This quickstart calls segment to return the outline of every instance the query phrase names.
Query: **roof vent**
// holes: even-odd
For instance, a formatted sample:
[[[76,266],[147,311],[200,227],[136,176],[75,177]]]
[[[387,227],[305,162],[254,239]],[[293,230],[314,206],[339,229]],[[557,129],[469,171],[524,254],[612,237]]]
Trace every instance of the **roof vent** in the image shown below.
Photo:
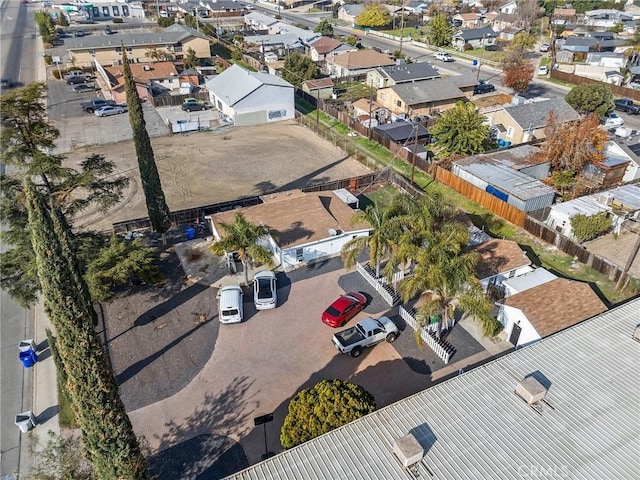
[[[393,451],[402,464],[404,468],[410,468],[421,460],[424,454],[424,450],[413,434],[410,433],[395,440],[393,447]]]
[[[338,231],[335,229],[331,228],[327,230],[329,231],[328,232],[329,236],[336,236],[338,235]]]
[[[530,376],[519,382],[516,387],[515,393],[526,401],[530,406],[537,403],[545,398],[547,390],[541,383],[532,376]]]
[[[144,65],[143,68],[144,71],[151,71],[151,67],[148,65]]]
[[[634,333],[632,338],[637,341],[640,342],[640,325],[639,325],[635,327]]]

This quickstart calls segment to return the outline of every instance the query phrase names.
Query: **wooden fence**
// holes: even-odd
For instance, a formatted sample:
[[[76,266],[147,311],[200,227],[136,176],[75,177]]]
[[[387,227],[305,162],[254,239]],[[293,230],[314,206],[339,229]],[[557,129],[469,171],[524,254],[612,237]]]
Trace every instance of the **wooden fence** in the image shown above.
[[[457,176],[451,172],[437,166],[435,176],[436,180],[449,186],[466,197],[486,208],[497,215],[520,227],[524,225],[527,216],[526,213],[507,203],[490,194]]]
[[[550,73],[551,77],[556,79],[561,80],[578,85],[583,84],[602,84],[603,82],[596,80],[557,70],[552,69]],[[608,84],[611,90],[614,95],[635,100],[640,102],[640,90],[637,90],[612,84]]]

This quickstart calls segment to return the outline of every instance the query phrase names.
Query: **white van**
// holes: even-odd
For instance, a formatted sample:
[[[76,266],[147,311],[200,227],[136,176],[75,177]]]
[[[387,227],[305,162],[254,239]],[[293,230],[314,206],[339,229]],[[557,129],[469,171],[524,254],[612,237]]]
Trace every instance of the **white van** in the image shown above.
[[[237,323],[242,322],[243,316],[243,290],[238,286],[226,286],[219,290],[219,319],[221,323]]]

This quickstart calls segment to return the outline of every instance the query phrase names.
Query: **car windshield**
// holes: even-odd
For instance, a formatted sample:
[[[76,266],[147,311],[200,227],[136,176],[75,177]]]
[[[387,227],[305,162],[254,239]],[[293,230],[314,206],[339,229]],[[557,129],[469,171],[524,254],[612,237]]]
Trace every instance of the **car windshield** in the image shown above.
[[[226,309],[228,310],[223,310],[222,314],[226,317],[230,316],[234,316],[238,314],[239,313],[238,309]]]
[[[342,313],[332,306],[330,306],[326,309],[325,313],[333,317],[337,317]]]

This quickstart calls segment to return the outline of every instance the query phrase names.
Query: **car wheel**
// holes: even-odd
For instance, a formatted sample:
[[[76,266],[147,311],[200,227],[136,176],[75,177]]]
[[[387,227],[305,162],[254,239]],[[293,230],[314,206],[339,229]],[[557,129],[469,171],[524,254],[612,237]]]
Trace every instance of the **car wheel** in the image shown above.
[[[396,340],[397,336],[395,333],[389,333],[386,338],[386,340],[388,343],[392,343]]]
[[[191,110],[192,109],[188,108],[184,110],[187,112],[191,112]]]
[[[87,109],[87,112],[90,113],[94,113],[94,110],[92,109]]]
[[[360,355],[362,352],[360,348],[358,346],[351,351],[351,356],[355,358],[356,357],[360,356]]]

